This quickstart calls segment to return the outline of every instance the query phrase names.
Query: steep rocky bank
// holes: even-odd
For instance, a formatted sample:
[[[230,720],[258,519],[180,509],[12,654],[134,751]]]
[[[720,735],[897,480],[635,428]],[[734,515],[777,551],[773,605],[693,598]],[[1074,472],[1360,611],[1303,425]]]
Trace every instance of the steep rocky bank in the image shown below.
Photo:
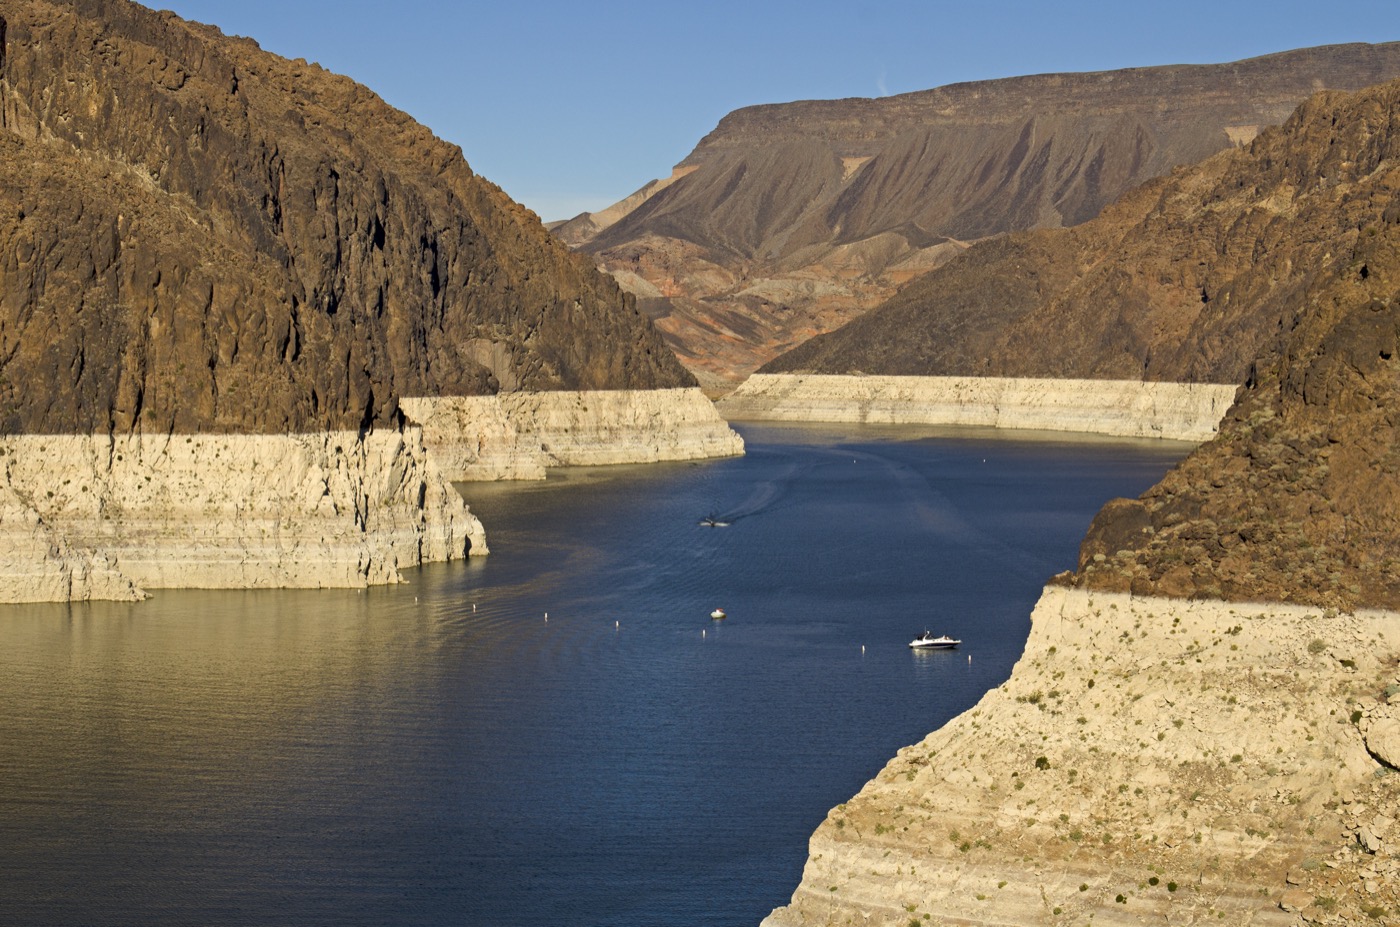
[[[1392,741],[1400,711],[1385,704],[1385,691],[1399,691],[1400,624],[1392,611],[1339,614],[1318,608],[1146,598],[1051,587],[1035,608],[1028,644],[1009,681],[924,741],[905,749],[853,799],[832,810],[813,838],[803,879],[790,904],[773,912],[764,925],[1111,925],[1215,923],[1269,925],[1379,923],[1400,904],[1400,783]]]
[[[797,102],[749,107],[730,113],[664,181],[655,182],[604,213],[583,216],[557,229],[558,235],[595,256],[658,322],[671,345],[706,384],[731,384],[765,361],[821,332],[835,330],[979,240],[1011,231],[1079,225],[1130,188],[1227,148],[1248,144],[1262,128],[1279,124],[1309,95],[1321,89],[1356,90],[1400,75],[1400,43],[1303,49],[1227,64],[1138,68],[1102,73],[1040,75],[954,85],[884,98]]]
[[[120,0],[4,0],[0,90],[0,259],[6,285],[0,293],[0,429],[7,433],[276,433],[397,426],[399,396],[487,394],[502,390],[671,388],[693,384],[628,297],[545,231],[536,218],[471,170],[459,151],[347,78],[264,52],[255,43]]]
[[[471,170],[459,151],[355,83],[317,66],[264,53],[255,42],[119,0],[0,0],[0,448],[5,451],[0,497],[0,601],[131,596],[166,586],[349,585],[396,581],[406,566],[485,552],[484,536],[400,407],[405,397],[512,397],[517,406],[544,390],[568,395],[658,390],[661,408],[694,384],[631,297],[548,234],[535,217]],[[619,426],[633,446],[704,443],[642,430],[674,427],[679,418],[660,413]],[[733,454],[736,437],[710,412],[715,447]]]
[[[715,405],[723,416],[736,420],[972,425],[1008,429],[1034,429],[1201,442],[1215,435],[1219,421],[1234,400],[1236,387],[1229,385],[1130,381],[972,377],[908,377],[754,374]]]
[[[366,433],[326,432],[299,435],[11,436],[0,440],[0,602],[142,597],[147,590],[172,587],[342,587],[401,581],[400,569],[487,551],[482,526],[431,461],[416,429]]]
[[[1400,346],[1400,83],[1348,95],[1324,93],[1306,103],[1283,128],[1133,195],[1104,214],[1150,201],[1090,265],[1073,265],[1082,289],[1061,289],[1036,305],[1070,310],[1057,315],[1031,306],[1016,338],[1046,355],[1051,331],[1076,333],[1057,364],[1113,360],[1093,345],[1143,345],[1143,340],[1105,338],[1103,331],[1174,332],[1182,352],[1162,365],[1180,371],[1234,368],[1242,384],[1218,431],[1138,500],[1112,500],[1096,517],[1081,548],[1077,572],[1057,576],[1036,609],[1025,655],[1004,687],[897,759],[818,830],[801,888],[770,924],[1127,924],[1131,923],[1332,924],[1387,923],[1400,916],[1400,750],[1400,709],[1388,703],[1400,693],[1400,466],[1397,462]],[[1186,298],[1195,291],[1193,311],[1153,316],[1149,309]],[[1063,234],[1101,235],[1104,218]],[[1079,327],[1096,313],[1110,322],[1095,332]]]
[[[515,393],[489,397],[449,397],[405,399],[402,404],[410,420],[422,426],[428,450],[436,466],[450,480],[540,479],[548,467],[645,463],[742,455],[743,439],[725,424],[698,388],[670,390]]]

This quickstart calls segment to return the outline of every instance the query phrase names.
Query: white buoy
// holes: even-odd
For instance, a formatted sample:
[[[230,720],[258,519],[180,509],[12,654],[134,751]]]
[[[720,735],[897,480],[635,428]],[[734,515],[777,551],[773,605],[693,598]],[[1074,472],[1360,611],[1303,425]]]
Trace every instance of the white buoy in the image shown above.
[[[615,621],[615,628],[620,628],[620,619],[619,621]]]
[[[474,602],[473,604],[473,612],[475,613],[477,609],[477,606]]]
[[[971,663],[972,661],[972,657],[969,653],[968,658],[968,662]]]
[[[863,655],[865,654],[866,650],[865,644],[861,646],[861,651]]]

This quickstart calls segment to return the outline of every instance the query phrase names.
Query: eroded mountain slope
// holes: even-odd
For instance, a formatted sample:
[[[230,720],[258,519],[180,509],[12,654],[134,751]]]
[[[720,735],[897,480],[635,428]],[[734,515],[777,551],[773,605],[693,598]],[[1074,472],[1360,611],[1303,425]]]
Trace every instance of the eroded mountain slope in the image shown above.
[[[1075,225],[1093,217],[1108,203],[1143,181],[1252,139],[1262,127],[1280,123],[1308,94],[1325,87],[1353,90],[1400,75],[1400,43],[1306,49],[1228,64],[1147,68],[1102,73],[1045,75],[956,85],[887,98],[814,101],[751,107],[732,113],[681,163],[671,181],[634,198],[634,208],[580,218],[557,232],[580,245],[640,298],[684,361],[705,380],[730,381],[807,338],[846,323],[976,240],[1010,231]]]
[[[547,234],[533,216],[469,169],[460,152],[347,78],[262,52],[255,43],[120,0],[5,0],[0,5],[0,271],[0,426],[5,432],[270,431],[358,428],[395,422],[400,395],[478,394],[502,389],[668,387],[692,383],[627,296]]]

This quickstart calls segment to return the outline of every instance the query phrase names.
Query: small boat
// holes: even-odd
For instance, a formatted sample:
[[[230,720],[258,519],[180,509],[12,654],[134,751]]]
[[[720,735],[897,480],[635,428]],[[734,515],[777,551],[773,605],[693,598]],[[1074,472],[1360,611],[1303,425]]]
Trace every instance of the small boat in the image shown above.
[[[721,608],[716,608],[710,613],[710,617],[715,620],[721,620],[727,617],[725,610]]]
[[[698,521],[700,526],[711,527],[728,527],[730,523],[719,519],[712,514]]]
[[[923,634],[910,642],[908,647],[919,649],[952,649],[963,642],[946,635],[934,636],[926,629]]]

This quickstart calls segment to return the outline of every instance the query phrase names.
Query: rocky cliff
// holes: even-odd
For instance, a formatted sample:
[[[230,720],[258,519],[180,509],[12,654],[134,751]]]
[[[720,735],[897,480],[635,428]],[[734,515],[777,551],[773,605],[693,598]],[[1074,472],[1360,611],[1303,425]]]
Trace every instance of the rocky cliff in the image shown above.
[[[872,100],[811,101],[745,108],[725,117],[663,184],[648,185],[619,207],[563,225],[557,233],[593,254],[653,314],[682,359],[707,382],[736,379],[783,350],[841,325],[979,239],[1015,230],[1069,226],[1084,222],[1129,188],[1224,149],[1248,143],[1262,127],[1279,124],[1305,97],[1321,88],[1356,89],[1400,75],[1400,43],[1306,49],[1228,64],[1145,68],[1103,73],[1046,75],[963,84]]]
[[[0,0],[0,433],[16,442],[4,475],[1,532],[11,599],[28,583],[81,596],[172,584],[352,584],[390,580],[416,559],[438,559],[484,551],[479,528],[423,451],[421,435],[400,412],[402,398],[550,391],[678,390],[694,384],[628,295],[548,234],[534,217],[469,168],[460,152],[347,78],[263,52],[255,43],[120,0]],[[160,558],[180,558],[180,534],[219,537],[189,554],[212,565],[158,568]],[[267,480],[309,489],[288,494]],[[88,494],[59,504],[79,484]],[[205,487],[217,472],[229,486]]]
[[[1308,101],[1280,130],[1156,185],[1137,231],[1116,238],[1101,264],[1082,276],[1187,291],[1199,285],[1199,309],[1184,327],[1206,365],[1231,361],[1235,337],[1258,346],[1218,436],[1200,447],[1139,500],[1115,500],[1097,516],[1081,549],[1078,572],[1058,576],[1035,609],[1028,648],[1007,682],[949,725],[900,755],[852,801],[832,812],[815,834],[802,885],[770,924],[1124,924],[1135,923],[1328,924],[1387,923],[1400,911],[1400,738],[1399,571],[1396,357],[1400,337],[1399,82],[1352,94],[1325,94]],[[1068,333],[1082,317],[1070,314],[1058,323]]]
[[[976,246],[845,328],[813,340],[765,366],[763,371],[927,375],[1075,377],[1242,384],[1258,358],[1294,320],[1320,278],[1340,277],[1396,219],[1391,102],[1396,84],[1362,96],[1322,95],[1306,103],[1282,126],[1264,133],[1243,150],[1224,152],[1195,167],[1135,188],[1095,219],[1071,229],[1022,233]],[[1362,278],[1360,282],[1382,293],[1384,282]]]
[[[1272,925],[1388,923],[1400,902],[1400,860],[1396,859],[1400,797],[1393,740],[1399,714],[1382,693],[1399,689],[1394,657],[1400,651],[1395,612],[1340,614],[1296,606],[1222,604],[1051,588],[1037,604],[1025,653],[1007,682],[926,740],[906,748],[851,800],[833,809],[813,837],[803,879],[790,904],[773,912],[764,927],[964,925]]]
[[[1101,380],[1011,378],[753,374],[715,405],[729,419],[896,424],[940,424],[1056,431],[1201,442],[1214,436],[1222,417],[1232,403],[1237,389],[1230,385]]]
[[[0,246],[5,284],[0,424],[6,432],[274,432],[396,424],[399,395],[480,394],[503,389],[582,389],[671,387],[691,384],[629,299],[551,239],[534,217],[470,170],[459,151],[346,78],[262,52],[255,43],[118,0],[5,0],[0,102]]]

